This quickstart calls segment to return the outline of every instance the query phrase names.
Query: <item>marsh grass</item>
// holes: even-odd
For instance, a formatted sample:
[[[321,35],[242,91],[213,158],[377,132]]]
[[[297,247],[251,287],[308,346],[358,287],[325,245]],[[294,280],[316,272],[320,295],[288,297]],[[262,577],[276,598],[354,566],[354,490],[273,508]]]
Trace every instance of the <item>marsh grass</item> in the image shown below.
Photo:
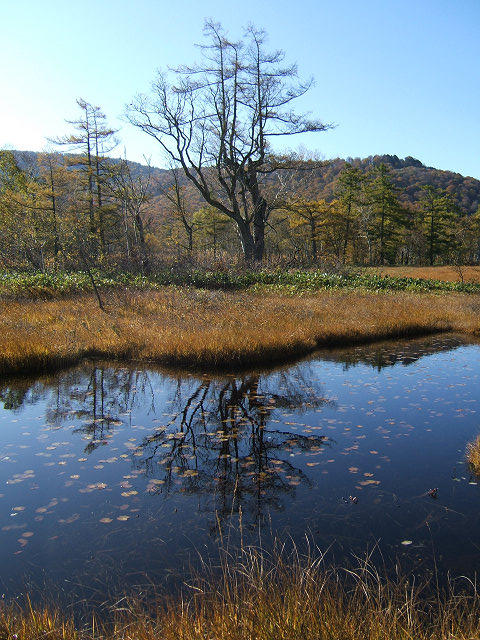
[[[467,444],[467,460],[471,468],[475,474],[480,475],[480,436],[479,434],[475,440]]]
[[[369,342],[388,338],[407,337],[450,331],[480,335],[480,295],[386,293],[328,292],[296,296],[267,293],[211,291],[187,288],[165,287],[158,291],[112,291],[103,293],[105,311],[100,310],[93,294],[88,293],[59,300],[3,301],[0,319],[0,376],[46,371],[72,364],[89,357],[150,361],[165,365],[218,369],[227,369],[285,360],[307,354],[318,348]]]
[[[254,547],[248,547],[235,554],[223,552],[219,566],[205,565],[201,573],[175,596],[159,596],[148,605],[134,598],[124,597],[110,607],[102,618],[85,616],[86,624],[75,624],[72,616],[55,608],[43,607],[36,609],[29,602],[23,607],[6,603],[0,606],[0,638],[7,640],[35,640],[46,637],[56,640],[90,640],[102,638],[109,640],[358,640],[464,640],[478,638],[480,633],[480,599],[474,582],[464,579],[449,582],[444,591],[428,583],[419,584],[412,578],[404,578],[399,575],[389,578],[376,568],[369,557],[357,561],[348,569],[331,568],[324,561],[323,555],[315,549],[301,556],[296,549],[288,551],[278,544],[271,554]]]
[[[396,278],[414,278],[428,280],[437,280],[447,282],[459,282],[480,283],[480,266],[465,266],[443,265],[441,266],[403,266],[381,267],[371,267],[363,269],[364,273],[368,274],[385,275]]]

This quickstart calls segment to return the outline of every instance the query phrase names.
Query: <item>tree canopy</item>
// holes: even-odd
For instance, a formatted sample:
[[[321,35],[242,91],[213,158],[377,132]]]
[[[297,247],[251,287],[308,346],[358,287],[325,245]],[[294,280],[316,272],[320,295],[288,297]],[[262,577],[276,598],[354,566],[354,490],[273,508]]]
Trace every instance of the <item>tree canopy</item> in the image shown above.
[[[209,205],[234,221],[239,234],[246,261],[262,260],[265,243],[265,227],[275,199],[272,176],[279,171],[293,165],[293,157],[279,157],[272,152],[271,139],[278,137],[288,137],[303,133],[324,131],[331,126],[294,110],[293,103],[308,91],[312,84],[311,80],[304,82],[298,81],[296,65],[284,65],[284,53],[279,50],[271,52],[266,50],[267,33],[252,26],[247,27],[241,40],[231,41],[220,24],[208,21],[203,29],[208,43],[201,46],[201,61],[191,66],[182,66],[167,72],[159,72],[149,96],[139,95],[129,107],[128,116],[130,122],[158,141],[171,162],[182,168],[186,176]]]

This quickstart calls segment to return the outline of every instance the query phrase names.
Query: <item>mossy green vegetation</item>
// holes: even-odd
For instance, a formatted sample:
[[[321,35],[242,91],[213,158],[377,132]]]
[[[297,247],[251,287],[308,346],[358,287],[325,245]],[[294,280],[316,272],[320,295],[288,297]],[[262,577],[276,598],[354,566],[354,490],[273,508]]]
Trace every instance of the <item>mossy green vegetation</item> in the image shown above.
[[[200,269],[172,269],[158,270],[154,275],[149,276],[127,273],[108,274],[96,271],[92,274],[97,287],[103,290],[125,289],[154,290],[167,286],[188,287],[213,290],[244,291],[251,287],[258,291],[264,288],[269,291],[274,291],[299,294],[319,291],[342,290],[391,291],[480,293],[480,284],[476,282],[458,282],[419,277],[402,277],[373,273],[366,270],[337,273],[329,273],[319,270],[301,270],[287,271],[283,270],[239,271],[211,271]],[[4,298],[44,298],[48,299],[91,291],[92,287],[91,276],[85,272],[0,272],[0,296]]]

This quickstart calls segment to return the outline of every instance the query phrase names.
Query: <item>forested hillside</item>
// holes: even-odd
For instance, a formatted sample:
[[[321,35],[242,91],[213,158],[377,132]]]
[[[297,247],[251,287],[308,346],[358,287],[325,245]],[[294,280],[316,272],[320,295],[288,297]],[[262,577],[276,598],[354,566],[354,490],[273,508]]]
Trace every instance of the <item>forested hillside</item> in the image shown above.
[[[421,161],[411,157],[400,159],[395,155],[377,155],[362,159],[358,158],[336,159],[326,161],[323,166],[309,173],[309,191],[314,199],[324,199],[328,202],[334,199],[338,190],[338,181],[347,163],[366,174],[374,167],[383,163],[389,168],[392,181],[399,190],[399,200],[414,205],[422,199],[422,187],[428,185],[446,191],[452,195],[461,212],[468,215],[476,213],[480,204],[480,180],[449,171],[425,166]],[[154,167],[148,167],[144,164],[128,161],[134,176],[144,178],[151,173],[152,193],[158,196],[173,183],[171,171]],[[39,155],[35,152],[15,152],[18,162],[24,166],[35,164]],[[299,188],[294,177],[290,188],[293,194]],[[178,178],[181,185],[186,186],[188,181],[180,174]],[[202,206],[203,202],[192,192],[191,197],[197,201],[198,206]],[[75,157],[70,153],[70,159]],[[112,162],[122,162],[118,159]]]
[[[47,153],[0,151],[0,268],[70,269],[104,265],[110,268],[144,272],[171,264],[224,264],[242,261],[242,248],[233,221],[206,204],[180,171],[160,169],[120,159],[76,153]],[[306,265],[476,264],[480,257],[480,181],[451,172],[424,166],[418,159],[385,155],[359,159],[339,159],[323,162],[300,159],[265,179],[270,205],[266,213],[265,260],[280,265]]]
[[[339,177],[345,166],[346,162],[366,173],[383,162],[390,170],[392,181],[399,190],[399,199],[405,203],[416,204],[422,197],[422,186],[429,185],[440,190],[445,190],[453,196],[461,211],[466,214],[472,214],[477,211],[480,203],[480,181],[471,177],[465,177],[457,173],[426,166],[416,159],[411,157],[400,159],[394,155],[379,155],[361,159],[335,159],[319,172],[319,197],[326,198],[333,198],[335,193]]]

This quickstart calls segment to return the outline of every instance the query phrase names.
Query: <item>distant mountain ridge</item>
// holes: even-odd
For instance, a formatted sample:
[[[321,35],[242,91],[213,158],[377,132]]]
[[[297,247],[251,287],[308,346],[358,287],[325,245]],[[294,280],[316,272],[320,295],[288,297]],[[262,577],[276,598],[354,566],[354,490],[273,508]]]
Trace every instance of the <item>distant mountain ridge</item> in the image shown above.
[[[422,186],[428,185],[450,192],[455,199],[462,213],[472,216],[480,207],[480,180],[454,172],[426,166],[419,160],[410,156],[402,159],[395,155],[373,155],[365,159],[355,158],[325,160],[325,165],[313,171],[309,183],[309,191],[312,198],[330,201],[336,197],[339,177],[347,162],[366,173],[382,163],[389,168],[392,181],[399,190],[398,195],[403,203],[413,205],[422,198]],[[153,195],[159,195],[172,182],[170,170],[150,167]],[[14,151],[20,165],[33,162],[40,153],[27,151]],[[148,166],[129,160],[129,164],[135,175],[148,175]],[[196,193],[192,193],[192,199],[199,207],[201,203]],[[291,193],[295,194],[295,182],[291,186]],[[188,180],[183,178],[184,184],[188,186]],[[74,158],[76,154],[64,154]],[[116,163],[121,159],[111,159]]]
[[[445,190],[453,195],[462,212],[468,215],[475,213],[478,209],[480,204],[480,180],[470,177],[465,177],[458,173],[426,166],[419,160],[409,156],[404,159],[400,159],[395,155],[377,155],[362,159],[358,158],[336,159],[329,161],[327,166],[318,171],[318,183],[319,197],[324,198],[328,201],[334,199],[339,177],[346,163],[358,168],[366,173],[382,163],[389,168],[392,181],[399,190],[399,197],[402,202],[413,204],[422,197],[422,186],[429,185],[439,189]]]

